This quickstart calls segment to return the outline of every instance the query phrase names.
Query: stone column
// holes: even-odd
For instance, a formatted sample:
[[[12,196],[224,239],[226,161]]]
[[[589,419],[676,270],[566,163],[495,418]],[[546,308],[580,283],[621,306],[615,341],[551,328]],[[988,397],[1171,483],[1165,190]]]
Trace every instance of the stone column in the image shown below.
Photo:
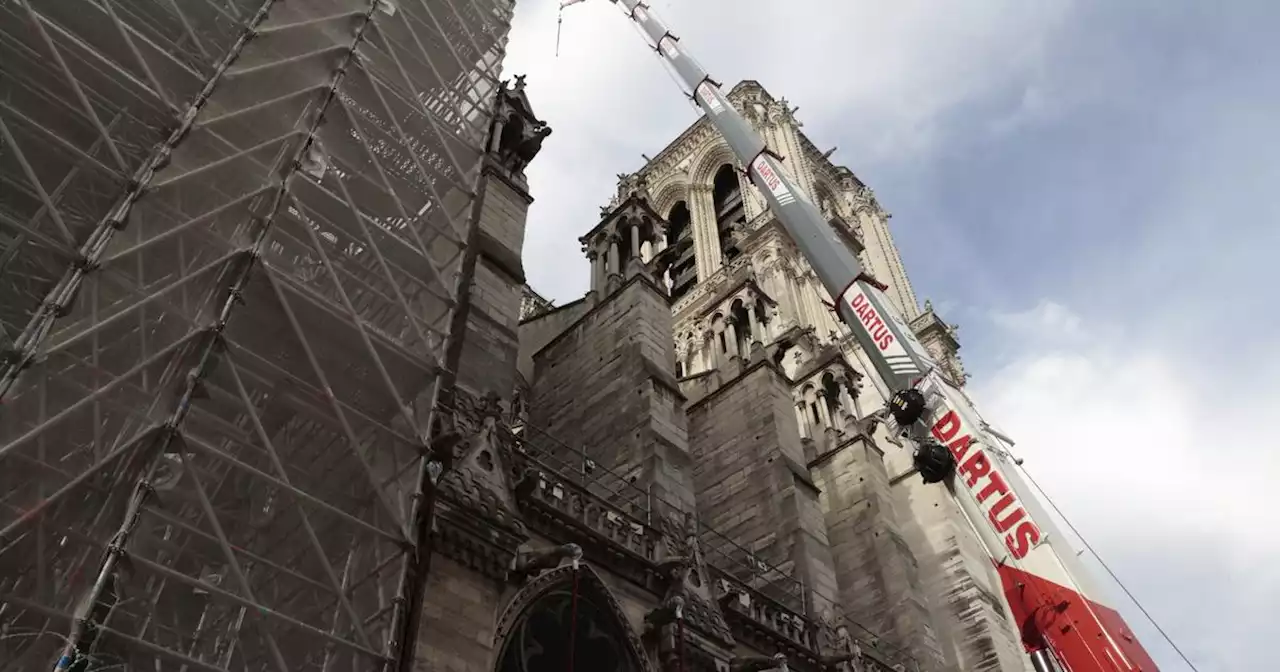
[[[633,220],[630,226],[631,258],[638,258],[641,256],[640,243],[640,223]]]
[[[752,343],[763,343],[764,336],[761,330],[761,325],[757,313],[758,302],[753,302],[747,312],[748,316],[751,337]]]
[[[816,397],[816,403],[818,410],[818,414],[821,421],[826,427],[833,427],[826,398],[827,396],[826,390],[817,392]]]
[[[726,348],[730,357],[737,356],[742,356],[738,349],[736,321],[733,317],[725,318],[725,330]]]
[[[805,411],[805,403],[802,401],[795,404],[799,430],[801,438],[812,439],[812,434],[807,414]]]
[[[842,407],[850,413],[850,415],[854,415],[855,408],[853,398],[850,394],[847,385],[840,385],[840,396]],[[855,415],[854,420],[858,419]]]
[[[595,249],[587,250],[587,257],[590,263],[590,273],[589,292],[599,292],[601,283],[599,281],[600,275],[600,255]]]
[[[858,395],[859,391],[856,383],[849,383],[845,388],[851,402],[851,410],[855,419],[857,420],[861,420],[863,416]]]
[[[614,232],[608,236],[606,275],[602,287],[602,294],[607,295],[617,290],[621,283],[622,277],[621,273],[622,265],[620,255],[619,236]]]
[[[495,120],[493,132],[492,131],[488,152],[497,157],[501,144],[501,138],[505,124],[503,120],[506,118],[506,114],[499,114]]]
[[[692,233],[694,237],[697,275],[699,281],[704,280],[721,267],[721,258],[711,185],[690,185],[688,205],[690,209]]]

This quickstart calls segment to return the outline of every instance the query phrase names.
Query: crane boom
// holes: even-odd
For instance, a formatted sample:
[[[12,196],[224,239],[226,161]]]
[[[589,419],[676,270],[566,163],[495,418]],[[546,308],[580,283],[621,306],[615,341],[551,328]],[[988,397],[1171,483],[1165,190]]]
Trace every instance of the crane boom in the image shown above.
[[[1047,672],[1057,666],[1070,672],[1156,671],[1155,664],[1117,612],[1098,601],[1100,594],[1081,588],[1087,574],[1015,468],[1005,451],[964,393],[938,370],[934,361],[873,280],[864,274],[855,256],[789,175],[782,158],[772,151],[658,17],[641,0],[611,0],[636,25],[674,73],[685,93],[704,111],[836,303],[839,314],[894,394],[889,406],[900,427],[917,445],[917,466],[923,453],[946,463],[946,474],[938,477],[952,493],[995,564],[1008,605],[1021,630],[1023,644],[1037,670]],[[566,0],[565,6],[582,0]]]

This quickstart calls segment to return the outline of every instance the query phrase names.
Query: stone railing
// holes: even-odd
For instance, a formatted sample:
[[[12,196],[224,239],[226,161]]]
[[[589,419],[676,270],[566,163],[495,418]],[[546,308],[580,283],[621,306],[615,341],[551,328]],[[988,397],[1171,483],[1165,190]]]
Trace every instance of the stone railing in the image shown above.
[[[643,582],[670,551],[672,542],[651,518],[655,505],[649,492],[565,445],[551,451],[526,447],[524,439],[503,428],[502,444],[517,499],[529,527],[554,537],[568,528],[576,529],[575,542],[597,540],[596,553],[608,553],[612,568]],[[838,613],[823,621],[806,612],[808,599],[804,584],[786,572],[759,559],[727,537],[697,521],[698,546],[711,582],[711,593],[723,613],[733,636],[762,650],[783,651],[796,662],[807,661],[810,667],[818,666],[820,657],[838,649],[835,628],[845,624],[851,639],[863,653],[864,670],[879,672],[913,671],[912,661],[904,656],[890,656],[879,650],[877,637]],[[540,433],[534,428],[525,426],[523,432]],[[893,662],[901,657],[906,663]]]
[[[553,467],[554,460],[545,455],[537,457],[518,451],[513,471],[519,474],[516,489],[517,498],[525,505],[533,503],[548,512],[556,511],[565,523],[571,521],[648,562],[656,562],[663,537],[661,532],[647,524],[646,520],[630,513],[638,508],[638,503],[616,503],[598,494],[580,477],[565,477],[566,470]]]

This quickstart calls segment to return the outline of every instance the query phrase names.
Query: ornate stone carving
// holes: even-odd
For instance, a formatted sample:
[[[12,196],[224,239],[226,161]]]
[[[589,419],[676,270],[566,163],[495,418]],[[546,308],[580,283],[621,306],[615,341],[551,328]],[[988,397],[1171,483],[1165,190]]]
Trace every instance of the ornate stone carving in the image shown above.
[[[522,550],[517,552],[508,575],[509,579],[516,582],[522,582],[547,570],[553,569],[559,566],[563,560],[580,560],[582,556],[582,548],[576,544],[570,543],[545,549],[537,550]]]
[[[627,199],[633,196],[648,200],[649,196],[648,189],[648,179],[643,171],[630,174],[617,174],[618,180],[616,193],[606,208],[602,210],[605,217]]]
[[[787,657],[782,652],[770,657],[757,656],[735,657],[730,661],[730,672],[762,672],[772,670],[777,670],[781,672],[788,672]]]
[[[618,629],[623,638],[623,644],[631,660],[638,668],[639,672],[654,672],[641,640],[630,624],[625,613],[608,587],[590,566],[584,563],[577,567],[565,566],[543,573],[526,584],[512,599],[499,617],[494,641],[506,642],[528,608],[557,587],[574,586],[576,577],[576,590],[589,595],[611,616],[612,625]],[[500,652],[505,652],[506,643]]]

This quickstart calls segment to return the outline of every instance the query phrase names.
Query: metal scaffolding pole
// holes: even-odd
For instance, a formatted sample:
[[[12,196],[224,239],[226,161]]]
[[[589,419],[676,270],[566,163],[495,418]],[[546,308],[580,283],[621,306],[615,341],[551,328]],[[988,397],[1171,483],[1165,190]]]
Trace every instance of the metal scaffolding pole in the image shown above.
[[[26,667],[215,670],[382,670],[413,649],[404,625],[417,606],[406,598],[428,542],[421,532],[431,425],[414,426],[414,418],[433,418],[458,297],[484,140],[493,116],[500,59],[511,17],[512,0],[317,0],[303,4],[259,0],[89,0],[73,3],[21,0],[0,5],[0,627],[0,658]]]

